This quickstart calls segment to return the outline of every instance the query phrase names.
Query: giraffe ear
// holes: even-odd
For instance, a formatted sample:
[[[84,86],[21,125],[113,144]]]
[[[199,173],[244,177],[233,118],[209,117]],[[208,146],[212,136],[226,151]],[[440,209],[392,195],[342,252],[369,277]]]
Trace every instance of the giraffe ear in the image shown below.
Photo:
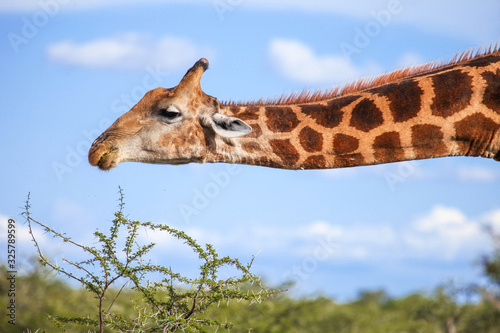
[[[249,134],[253,130],[250,126],[240,119],[233,117],[228,116],[216,113],[211,117],[211,125],[215,132],[219,135],[223,137],[230,138],[237,137]]]

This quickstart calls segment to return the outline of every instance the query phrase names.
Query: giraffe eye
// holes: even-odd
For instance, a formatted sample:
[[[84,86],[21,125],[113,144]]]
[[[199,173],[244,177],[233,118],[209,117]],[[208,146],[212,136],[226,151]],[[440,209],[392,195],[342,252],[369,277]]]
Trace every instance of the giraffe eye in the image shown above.
[[[164,108],[159,110],[159,115],[168,121],[173,121],[177,119],[181,116],[181,114],[178,110],[171,108]]]

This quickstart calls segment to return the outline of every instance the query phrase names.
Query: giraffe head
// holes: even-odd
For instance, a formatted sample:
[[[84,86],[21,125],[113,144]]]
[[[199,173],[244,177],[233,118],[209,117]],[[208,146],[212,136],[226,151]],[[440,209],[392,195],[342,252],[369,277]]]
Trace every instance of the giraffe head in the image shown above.
[[[201,88],[200,81],[203,73],[208,67],[208,60],[200,59],[185,75],[177,86],[169,89],[157,88],[150,91],[129,111],[123,115],[94,141],[89,152],[89,161],[91,165],[96,166],[103,170],[110,170],[122,162],[131,161],[166,164],[183,164],[193,162],[205,162],[209,154],[210,144],[219,139],[226,140],[251,133],[251,127],[238,118],[227,116],[220,113],[220,105],[217,99],[204,93]]]

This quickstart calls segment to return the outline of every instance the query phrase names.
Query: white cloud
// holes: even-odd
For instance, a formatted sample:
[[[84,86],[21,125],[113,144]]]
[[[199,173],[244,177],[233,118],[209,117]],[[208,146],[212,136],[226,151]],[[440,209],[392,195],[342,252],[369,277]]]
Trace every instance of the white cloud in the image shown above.
[[[59,42],[48,46],[47,53],[49,60],[60,64],[99,68],[130,69],[143,69],[148,65],[166,70],[186,69],[202,56],[213,58],[212,51],[207,48],[200,48],[190,41],[186,39],[170,36],[164,36],[156,40],[144,35],[135,33],[129,33],[111,37],[107,37],[81,43],[68,40]]]
[[[473,219],[468,218],[460,209],[441,206],[435,206],[431,212],[413,222],[409,230],[405,230],[404,239],[410,250],[418,255],[422,255],[440,257],[444,259],[454,259],[459,253],[472,252],[476,251],[482,248],[486,235],[482,229],[481,223]]]
[[[321,237],[326,238],[337,244],[332,258],[343,259],[366,260],[380,259],[389,260],[393,258],[417,258],[433,260],[454,260],[465,257],[469,259],[480,254],[481,251],[487,251],[489,242],[488,237],[484,230],[484,225],[492,225],[495,230],[500,230],[500,210],[494,210],[476,218],[469,217],[457,208],[441,206],[435,206],[431,211],[401,228],[397,229],[391,224],[376,224],[358,223],[350,226],[332,224],[325,222],[315,222],[298,231],[292,237],[303,240],[301,255],[311,254]]]
[[[284,76],[292,80],[303,83],[326,83],[337,84],[356,79],[363,75],[376,73],[378,70],[377,66],[372,66],[365,68],[358,68],[347,58],[340,54],[320,55],[316,54],[309,46],[299,41],[291,39],[273,39],[270,44],[268,53],[271,61],[275,68]]]
[[[491,182],[499,179],[499,174],[491,169],[486,168],[482,167],[460,167],[457,172],[457,176],[460,181],[473,182]]]
[[[486,225],[491,227],[494,232],[500,236],[500,209],[498,209],[490,212],[489,212],[483,216],[483,220]]]
[[[331,258],[342,259],[347,259],[368,260],[385,256],[391,253],[391,248],[397,247],[397,232],[389,225],[377,225],[357,224],[349,226],[343,226],[321,222],[313,222],[296,235],[297,239],[306,240],[302,246],[301,255],[314,255],[318,244],[329,244],[331,250]]]

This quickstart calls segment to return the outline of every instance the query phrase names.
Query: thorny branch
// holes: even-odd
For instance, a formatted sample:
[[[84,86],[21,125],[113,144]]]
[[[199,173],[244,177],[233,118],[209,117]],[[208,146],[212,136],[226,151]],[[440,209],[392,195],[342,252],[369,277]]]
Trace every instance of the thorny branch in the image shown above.
[[[202,332],[204,326],[214,326],[218,328],[229,328],[231,323],[196,317],[212,305],[219,304],[221,300],[238,299],[245,299],[251,302],[259,302],[281,291],[268,291],[261,284],[259,278],[249,272],[255,257],[246,265],[240,264],[239,260],[228,257],[220,258],[212,245],[201,246],[193,239],[184,233],[165,225],[131,220],[123,216],[124,204],[123,190],[119,188],[119,208],[107,234],[96,231],[94,233],[101,248],[89,247],[78,243],[63,234],[32,218],[30,212],[30,195],[28,194],[23,215],[28,223],[29,231],[38,254],[42,262],[57,272],[77,281],[98,299],[98,314],[70,318],[54,316],[49,316],[62,331],[66,331],[63,323],[75,323],[88,326],[95,326],[102,333],[106,325],[119,331],[133,331],[152,332],[160,330],[164,332],[173,332],[177,330],[188,332]],[[145,257],[154,247],[154,243],[141,246],[137,241],[140,228],[157,232],[164,232],[171,236],[180,240],[197,254],[201,262],[199,276],[193,279],[183,276],[169,268],[159,265],[153,265]],[[38,225],[46,232],[72,246],[82,249],[91,258],[78,262],[63,258],[63,262],[76,271],[76,274],[54,263],[45,256],[35,236],[33,225]],[[135,317],[125,318],[112,307],[128,285],[132,285],[131,289],[139,292],[141,301],[133,300],[136,313]],[[218,271],[225,266],[233,266],[239,272],[240,276],[219,280]],[[126,233],[123,251],[125,255],[121,260],[117,255],[117,242],[122,234],[123,229]],[[255,284],[260,288],[259,292],[244,291],[240,288],[247,283]],[[161,274],[160,282],[152,283],[146,279],[151,274]],[[113,289],[117,293],[111,300],[109,306],[105,306],[106,295]],[[121,278],[126,280],[117,291],[113,287]],[[178,289],[173,285],[177,283],[186,285],[188,289]]]

